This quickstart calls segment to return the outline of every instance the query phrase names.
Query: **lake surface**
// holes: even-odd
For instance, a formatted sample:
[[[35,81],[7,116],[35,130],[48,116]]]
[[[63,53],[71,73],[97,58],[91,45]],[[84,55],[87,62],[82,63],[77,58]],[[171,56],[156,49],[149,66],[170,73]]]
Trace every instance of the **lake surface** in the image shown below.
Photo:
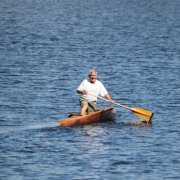
[[[180,0],[174,0],[96,0],[36,0],[17,0],[0,0],[0,7],[0,130],[0,179],[4,180],[45,179],[71,179],[76,180],[115,179],[136,179],[143,180],[180,179],[180,79]],[[115,122],[96,124],[81,127],[65,128],[59,127],[59,121],[72,112],[79,112],[79,96],[76,92],[77,87],[81,81],[87,78],[87,74],[90,69],[96,69],[98,73],[98,78],[103,82],[113,99],[130,107],[140,107],[148,109],[154,112],[153,125],[149,127],[142,127],[128,126],[129,122],[140,120],[128,110],[121,107],[116,107],[117,114]],[[108,107],[109,103],[99,100],[98,107]]]

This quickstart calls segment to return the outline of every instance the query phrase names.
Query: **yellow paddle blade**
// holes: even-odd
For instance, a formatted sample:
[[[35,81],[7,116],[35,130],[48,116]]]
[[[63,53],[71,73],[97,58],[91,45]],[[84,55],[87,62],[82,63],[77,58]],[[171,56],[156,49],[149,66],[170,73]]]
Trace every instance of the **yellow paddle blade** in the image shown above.
[[[136,115],[142,119],[147,121],[151,121],[152,118],[154,113],[148,110],[141,108],[131,108],[132,112],[132,113]]]

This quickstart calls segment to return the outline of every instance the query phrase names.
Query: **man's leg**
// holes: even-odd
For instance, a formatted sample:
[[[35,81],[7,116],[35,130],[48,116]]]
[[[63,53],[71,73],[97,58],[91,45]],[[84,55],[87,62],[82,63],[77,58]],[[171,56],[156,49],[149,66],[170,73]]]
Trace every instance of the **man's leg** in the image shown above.
[[[88,106],[89,105],[85,104],[81,107],[81,115],[86,115],[86,113]]]
[[[84,98],[80,98],[81,111],[81,115],[86,115],[86,114],[88,107],[88,103]]]

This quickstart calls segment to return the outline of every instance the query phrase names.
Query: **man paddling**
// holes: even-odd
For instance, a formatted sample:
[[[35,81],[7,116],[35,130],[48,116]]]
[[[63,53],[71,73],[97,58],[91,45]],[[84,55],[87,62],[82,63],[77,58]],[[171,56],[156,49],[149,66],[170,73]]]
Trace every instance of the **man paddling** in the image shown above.
[[[109,102],[113,102],[108,92],[104,86],[103,83],[98,80],[97,79],[97,72],[94,70],[90,70],[88,75],[89,79],[88,80],[86,79],[82,81],[80,85],[79,85],[77,89],[77,93],[82,94],[82,95],[79,100],[80,100],[81,110],[81,115],[85,115],[87,113],[93,112],[96,110],[96,106],[97,98],[96,96],[100,95],[101,96],[105,96],[105,97]],[[94,94],[95,96],[90,95],[90,94]],[[89,95],[88,93],[89,91]]]

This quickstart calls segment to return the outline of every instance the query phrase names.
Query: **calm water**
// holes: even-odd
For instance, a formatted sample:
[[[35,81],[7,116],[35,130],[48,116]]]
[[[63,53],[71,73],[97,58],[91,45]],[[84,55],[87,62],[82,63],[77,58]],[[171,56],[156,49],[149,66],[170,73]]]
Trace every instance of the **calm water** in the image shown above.
[[[108,179],[138,179],[143,180],[158,179],[180,179],[180,93],[180,0],[100,0],[36,0],[17,0],[0,0],[0,136],[0,179],[4,180],[45,179]],[[69,113],[79,111],[78,95],[76,89],[80,82],[87,77],[88,70],[93,68],[97,69],[99,78],[105,85],[114,100],[130,107],[140,107],[149,109],[155,113],[152,127],[139,127],[127,126],[126,123],[138,120],[131,112],[121,107],[116,108],[117,112],[116,121],[104,124],[97,124],[73,128],[59,128],[59,120],[67,117]],[[98,107],[108,107],[109,103],[99,100]]]

